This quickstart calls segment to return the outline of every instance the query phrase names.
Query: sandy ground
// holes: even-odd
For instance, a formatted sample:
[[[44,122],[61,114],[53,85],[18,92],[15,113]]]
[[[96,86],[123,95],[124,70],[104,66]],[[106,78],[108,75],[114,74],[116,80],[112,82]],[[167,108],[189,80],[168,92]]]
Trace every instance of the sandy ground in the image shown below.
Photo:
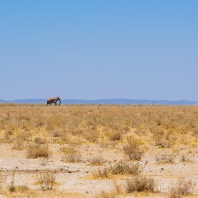
[[[34,159],[27,159],[25,150],[20,151],[16,150],[12,150],[12,145],[8,144],[0,144],[0,161],[1,185],[4,189],[8,187],[13,179],[15,186],[25,185],[31,189],[41,190],[41,186],[36,183],[40,174],[45,172],[54,173],[56,176],[56,181],[57,183],[54,187],[54,192],[56,192],[53,197],[60,196],[67,197],[66,195],[61,195],[61,192],[69,193],[68,197],[93,197],[103,191],[111,191],[114,189],[114,185],[113,181],[117,180],[117,183],[124,185],[126,177],[115,177],[108,179],[94,179],[92,176],[92,172],[98,168],[98,166],[91,166],[88,161],[95,156],[101,156],[106,161],[103,165],[107,166],[125,159],[122,152],[119,151],[119,147],[113,148],[102,148],[98,145],[92,144],[77,147],[82,152],[82,161],[79,163],[66,163],[62,161],[62,154],[60,151],[60,145],[56,144],[51,144],[50,147],[52,154],[48,160],[40,158]],[[161,163],[156,161],[156,156],[163,154],[167,154],[173,152],[170,150],[166,150],[155,148],[153,148],[148,151],[140,162],[143,169],[142,175],[154,178],[157,184],[157,187],[160,193],[151,195],[137,195],[133,194],[129,195],[122,195],[125,197],[139,197],[143,196],[148,197],[168,197],[167,194],[172,186],[180,179],[182,178],[187,180],[190,179],[197,184],[198,178],[198,157],[196,149],[187,162],[183,162],[180,160],[183,150],[176,156],[173,163]],[[193,193],[198,194],[198,188],[196,187]],[[2,195],[1,195],[1,197],[7,197]]]

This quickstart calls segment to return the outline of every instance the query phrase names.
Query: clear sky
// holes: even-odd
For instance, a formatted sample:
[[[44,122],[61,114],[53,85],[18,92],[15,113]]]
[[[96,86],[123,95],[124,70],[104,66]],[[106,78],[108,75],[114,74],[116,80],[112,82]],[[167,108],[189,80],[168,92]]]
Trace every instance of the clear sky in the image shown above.
[[[198,0],[34,0],[30,1],[24,0],[0,0],[0,99],[17,99],[46,98],[57,95],[64,99],[104,99],[117,98],[140,99],[161,99],[174,100],[185,99],[198,101]]]

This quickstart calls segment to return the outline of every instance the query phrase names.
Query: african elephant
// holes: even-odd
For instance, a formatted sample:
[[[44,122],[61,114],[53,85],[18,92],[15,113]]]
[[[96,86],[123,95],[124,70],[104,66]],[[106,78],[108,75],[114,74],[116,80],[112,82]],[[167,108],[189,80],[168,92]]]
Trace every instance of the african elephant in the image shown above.
[[[59,107],[61,103],[61,101],[60,97],[54,97],[52,98],[48,98],[47,101],[47,106],[49,103],[51,107],[52,102],[54,105],[57,105],[57,101],[59,101]]]

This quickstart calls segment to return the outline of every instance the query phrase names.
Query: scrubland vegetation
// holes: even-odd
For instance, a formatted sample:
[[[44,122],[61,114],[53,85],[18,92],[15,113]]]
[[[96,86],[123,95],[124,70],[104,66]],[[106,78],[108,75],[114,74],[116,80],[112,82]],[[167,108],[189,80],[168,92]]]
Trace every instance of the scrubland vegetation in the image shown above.
[[[79,172],[84,170],[84,165],[86,168],[86,174],[82,177],[84,181],[90,181],[97,180],[101,182],[108,180],[112,182],[119,181],[114,184],[111,190],[97,191],[83,195],[69,195],[65,194],[65,197],[112,197],[135,196],[140,193],[138,196],[157,195],[174,198],[196,193],[196,179],[194,181],[192,176],[183,180],[175,173],[171,176],[174,180],[169,181],[168,179],[172,173],[170,166],[177,164],[186,163],[186,165],[192,164],[196,167],[196,159],[198,156],[198,106],[190,106],[124,105],[66,105],[59,106],[33,105],[0,104],[0,141],[1,145],[8,145],[13,152],[24,153],[24,160],[42,160],[40,166],[44,167],[52,160],[75,168],[81,166]],[[27,194],[31,197],[32,191],[38,191],[38,197],[50,192],[53,198],[55,192],[64,193],[70,190],[64,188],[64,183],[56,181],[58,177],[52,168],[46,172],[35,170],[36,180],[30,184],[38,187],[33,189],[26,184],[19,186],[14,180],[7,184],[6,179],[2,182],[1,193],[7,196],[15,196]],[[169,185],[164,191],[159,188],[162,183],[166,186]],[[163,170],[165,175],[160,175],[160,179],[154,176],[161,174]],[[190,173],[180,171],[188,177]],[[165,172],[166,167],[169,168],[170,172]],[[156,167],[155,172],[152,172],[152,167]],[[0,170],[3,175],[5,170]],[[198,175],[198,171],[193,174]],[[9,173],[5,177],[9,177]],[[18,170],[13,170],[17,173]]]

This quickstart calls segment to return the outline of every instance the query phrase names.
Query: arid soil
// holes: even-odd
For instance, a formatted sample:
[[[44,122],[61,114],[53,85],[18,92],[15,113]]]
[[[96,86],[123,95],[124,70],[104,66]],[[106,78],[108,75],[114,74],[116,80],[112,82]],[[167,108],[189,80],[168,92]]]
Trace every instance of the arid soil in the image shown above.
[[[2,105],[0,108],[1,139],[0,150],[0,197],[94,197],[102,198],[115,197],[169,197],[174,198],[181,197],[198,197],[198,150],[196,138],[197,117],[196,110],[191,107],[154,107],[144,106],[136,107],[130,106],[131,111],[127,113],[127,107],[107,106],[78,106],[46,107],[41,105],[29,106],[16,106]],[[126,183],[133,178],[152,178],[155,184],[153,190],[146,189],[129,191]],[[119,163],[131,166],[138,166],[138,172],[128,172],[122,173],[121,167],[118,173],[113,172],[113,167],[118,167]],[[105,111],[106,118],[122,115],[117,120],[103,121],[105,125],[99,125],[100,121],[94,121],[98,116],[102,117]],[[123,149],[127,145],[132,145],[131,153],[137,153],[139,158],[134,159]],[[130,118],[124,115],[137,115],[131,119],[138,123],[123,127],[125,120]],[[31,144],[47,149],[41,152],[38,156],[30,152],[37,149]],[[147,126],[148,122],[153,123],[152,117],[155,117],[157,123],[161,121],[160,127],[157,125]],[[170,120],[179,112],[179,117],[174,124],[167,121]],[[64,116],[61,121],[52,119],[55,115]],[[189,113],[188,117],[180,119],[185,111]],[[95,111],[97,111],[100,107],[100,114],[89,115]],[[154,115],[146,117],[148,112],[153,112]],[[30,110],[35,120],[31,120],[30,114]],[[72,111],[78,113],[73,116]],[[108,115],[109,109],[113,111]],[[102,173],[106,169],[108,173]],[[189,118],[190,124],[186,122]],[[186,189],[181,190],[185,185]],[[119,119],[123,121],[119,124]],[[85,118],[81,118],[83,114]],[[105,126],[110,123],[108,127]],[[70,126],[77,126],[73,128]],[[85,116],[88,115],[89,119]]]
[[[114,181],[117,181],[119,184],[124,186],[127,176],[123,177],[119,176],[105,179],[97,178],[93,178],[92,172],[100,167],[96,166],[91,166],[88,160],[93,158],[93,156],[101,156],[104,160],[104,166],[108,166],[116,163],[121,160],[125,160],[123,155],[117,148],[101,148],[97,145],[92,144],[84,146],[80,146],[79,149],[82,154],[82,161],[78,163],[67,163],[63,162],[60,150],[60,145],[54,144],[50,144],[50,149],[53,153],[49,159],[38,158],[36,159],[26,159],[26,151],[13,150],[11,145],[7,144],[1,144],[0,148],[0,157],[1,181],[2,187],[7,188],[13,180],[15,186],[26,186],[30,189],[41,191],[41,185],[37,183],[39,175],[43,173],[53,173],[56,178],[56,183],[48,193],[53,191],[52,198],[53,196],[60,197],[93,197],[103,191],[109,192],[114,190]],[[198,179],[198,154],[191,155],[190,161],[185,162],[181,162],[182,154],[184,149],[181,149],[181,154],[176,157],[173,162],[161,163],[156,162],[156,156],[165,153],[167,156],[172,151],[166,151],[163,149],[152,148],[139,162],[143,169],[142,175],[151,177],[155,179],[159,193],[134,194],[135,193],[130,194],[120,195],[117,197],[137,197],[145,196],[156,197],[168,197],[168,194],[172,186],[180,179],[192,179],[193,182],[197,183]],[[193,194],[198,193],[198,189],[195,187]],[[191,149],[195,153],[197,153],[197,149]],[[29,191],[27,194],[34,197]],[[50,194],[45,196],[50,196]]]

